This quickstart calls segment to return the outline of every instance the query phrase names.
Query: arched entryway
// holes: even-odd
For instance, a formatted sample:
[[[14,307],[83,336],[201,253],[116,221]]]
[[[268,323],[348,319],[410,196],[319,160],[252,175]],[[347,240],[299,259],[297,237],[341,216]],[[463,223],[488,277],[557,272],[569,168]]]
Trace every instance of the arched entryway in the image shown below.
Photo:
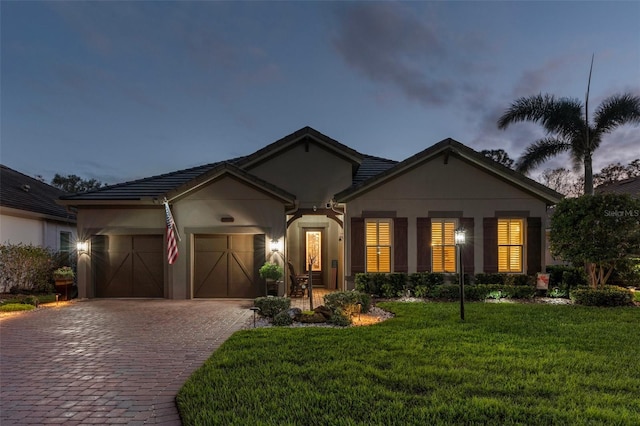
[[[329,290],[343,289],[344,241],[343,214],[333,209],[316,209],[300,209],[287,217],[287,245],[286,249],[287,261],[291,263],[296,273],[308,275],[310,267],[314,288],[325,288]]]

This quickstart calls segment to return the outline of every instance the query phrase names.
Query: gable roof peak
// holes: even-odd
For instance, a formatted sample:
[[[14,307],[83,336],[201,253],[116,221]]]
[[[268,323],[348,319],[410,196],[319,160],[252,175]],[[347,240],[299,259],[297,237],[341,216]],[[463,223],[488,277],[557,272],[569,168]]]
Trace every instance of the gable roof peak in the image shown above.
[[[341,156],[358,165],[363,161],[364,155],[353,149],[324,134],[309,126],[306,126],[268,145],[241,159],[236,164],[242,168],[248,168],[263,161],[268,158],[296,144],[305,143],[310,139]]]

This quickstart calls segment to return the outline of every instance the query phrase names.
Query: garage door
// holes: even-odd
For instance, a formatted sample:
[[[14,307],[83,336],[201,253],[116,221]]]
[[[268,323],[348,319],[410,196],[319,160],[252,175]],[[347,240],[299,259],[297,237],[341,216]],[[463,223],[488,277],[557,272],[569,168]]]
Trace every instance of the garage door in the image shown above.
[[[96,297],[164,297],[164,239],[162,235],[119,235],[117,236],[95,236],[92,240],[92,260],[95,273]]]
[[[264,234],[256,235],[236,234],[232,235],[196,235],[194,239],[194,298],[253,298],[259,296],[264,290],[258,275],[258,269],[264,261]]]

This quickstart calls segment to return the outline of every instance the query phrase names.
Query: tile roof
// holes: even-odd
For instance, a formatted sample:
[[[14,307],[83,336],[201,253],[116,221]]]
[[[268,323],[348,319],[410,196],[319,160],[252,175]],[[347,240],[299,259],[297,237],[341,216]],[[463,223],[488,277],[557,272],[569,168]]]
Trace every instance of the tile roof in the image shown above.
[[[204,178],[222,164],[229,164],[245,171],[247,179],[257,182],[255,177],[250,177],[250,171],[253,166],[265,160],[278,151],[310,138],[352,162],[354,166],[354,173],[351,186],[338,194],[340,197],[351,196],[374,182],[379,182],[404,170],[446,149],[461,155],[504,179],[514,182],[549,202],[561,199],[562,195],[496,162],[452,139],[446,139],[401,162],[363,154],[356,151],[321,133],[310,127],[305,127],[280,139],[249,155],[225,161],[213,163],[129,182],[122,183],[79,194],[69,195],[62,198],[66,204],[73,205],[73,201],[86,202],[116,201],[131,202],[154,199],[175,192],[180,188],[186,188]],[[270,188],[265,181],[257,183],[269,190],[282,191],[277,188]]]
[[[366,180],[378,175],[398,163],[397,161],[371,156],[365,155],[362,162],[358,168],[354,177],[353,178],[353,185],[356,185]]]
[[[127,182],[111,185],[98,189],[62,197],[62,200],[82,200],[91,201],[112,200],[133,201],[156,198],[165,194],[212,170],[223,162],[217,162],[164,174]]]
[[[76,218],[74,214],[68,212],[66,208],[56,203],[56,200],[60,197],[69,194],[64,191],[14,170],[4,165],[0,165],[0,206],[35,213],[70,222],[75,222]]]
[[[640,176],[630,178],[607,184],[601,185],[595,188],[595,193],[609,193],[624,194],[628,194],[635,198],[640,198]]]

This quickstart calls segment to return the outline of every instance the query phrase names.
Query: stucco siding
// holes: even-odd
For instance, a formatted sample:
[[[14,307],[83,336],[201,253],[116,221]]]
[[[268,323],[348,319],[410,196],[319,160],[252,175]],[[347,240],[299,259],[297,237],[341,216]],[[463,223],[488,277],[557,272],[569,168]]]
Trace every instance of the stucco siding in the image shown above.
[[[417,267],[417,236],[416,217],[438,217],[439,212],[461,212],[461,217],[474,218],[474,231],[471,240],[475,241],[474,266],[476,272],[483,272],[483,218],[512,212],[523,216],[544,218],[546,214],[546,204],[530,194],[455,157],[450,157],[446,165],[441,157],[437,157],[375,188],[348,202],[346,223],[350,224],[350,217],[359,217],[368,212],[390,212],[397,217],[408,217],[408,264],[409,272],[415,272]],[[541,256],[544,260],[544,236]],[[345,252],[350,253],[350,240]],[[345,270],[350,271],[350,261]]]
[[[171,208],[181,239],[177,242],[179,254],[178,259],[173,265],[165,265],[165,297],[175,299],[192,298],[192,273],[193,237],[197,234],[265,234],[265,244],[273,238],[283,239],[285,232],[284,206],[282,202],[246,183],[230,177],[223,177],[204,186],[196,191],[173,201]],[[165,234],[166,228],[164,205],[125,208],[80,208],[78,212],[78,225],[80,234],[86,238],[98,234],[116,235]],[[83,257],[79,265],[79,274],[82,278],[80,297],[92,297],[91,263],[88,257]]]
[[[3,214],[0,217],[0,243],[5,244],[29,244],[42,247],[49,248],[53,250],[60,250],[60,232],[71,232],[72,241],[75,241],[76,230],[75,226],[43,219],[29,218]]]
[[[270,158],[268,162],[262,163],[250,169],[249,172],[291,193],[296,195],[301,207],[322,206],[333,198],[334,194],[350,186],[352,177],[352,167],[351,163],[315,143],[310,142],[307,150],[304,144],[299,144],[289,149],[285,150]]]

